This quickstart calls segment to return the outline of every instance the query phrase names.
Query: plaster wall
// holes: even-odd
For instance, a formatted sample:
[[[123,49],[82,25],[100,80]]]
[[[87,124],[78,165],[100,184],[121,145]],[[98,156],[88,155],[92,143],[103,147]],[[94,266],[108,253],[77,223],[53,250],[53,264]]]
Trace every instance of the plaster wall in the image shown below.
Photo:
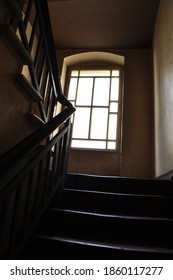
[[[172,22],[173,16],[173,0],[161,0],[156,23],[153,44],[154,73],[154,92],[155,114],[155,175],[158,176],[163,174],[173,169],[173,131],[172,127],[173,117],[173,54],[173,26]]]
[[[123,126],[123,145],[121,159],[121,167],[120,174],[123,176],[152,177],[153,175],[153,92],[152,69],[152,55],[151,50],[137,50],[135,51],[127,51],[126,54],[124,89],[124,103]]]
[[[20,71],[21,67],[7,47],[0,38],[0,62],[1,60],[0,67],[0,155],[6,151],[19,142],[33,131],[33,126],[28,119],[28,114],[31,110],[32,103],[17,89],[16,84],[16,76]]]

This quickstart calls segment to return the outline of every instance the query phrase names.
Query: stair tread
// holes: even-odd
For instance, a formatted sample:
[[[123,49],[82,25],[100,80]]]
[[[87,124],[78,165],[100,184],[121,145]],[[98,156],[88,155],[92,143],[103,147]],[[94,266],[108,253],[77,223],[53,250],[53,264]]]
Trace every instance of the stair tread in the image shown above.
[[[52,235],[40,234],[36,234],[32,236],[35,238],[52,240],[56,242],[57,241],[69,243],[78,244],[85,246],[90,246],[104,248],[117,250],[132,251],[139,252],[158,253],[169,254],[173,254],[173,248],[164,247],[158,246],[149,246],[133,244],[111,243],[106,242],[94,241],[83,239],[69,237],[61,235]]]
[[[62,256],[65,258],[84,258],[91,257],[109,259],[148,258],[172,258],[173,254],[172,229],[173,218],[172,213],[172,203],[173,199],[172,188],[169,181],[164,192],[164,182],[159,186],[159,190],[155,190],[156,185],[151,185],[152,191],[149,187],[146,192],[143,182],[140,186],[141,179],[135,178],[123,178],[125,184],[121,190],[121,178],[118,178],[114,185],[114,178],[108,178],[108,189],[106,189],[106,177],[99,188],[100,177],[97,177],[95,188],[89,178],[85,183],[81,177],[78,181],[68,181],[69,185],[64,186],[62,193],[62,199],[59,205],[55,199],[54,199],[41,220],[27,248],[31,257],[33,254],[33,248],[38,248],[38,258],[46,257],[44,247],[47,251],[49,256],[56,259]],[[151,181],[144,179],[145,183]],[[80,188],[82,181],[84,184]],[[127,180],[130,180],[129,186]],[[87,185],[88,180],[90,185]],[[131,185],[133,190],[130,190]]]
[[[122,219],[133,220],[153,221],[160,221],[169,222],[173,222],[173,219],[171,218],[156,217],[140,216],[128,215],[124,215],[106,214],[97,212],[83,211],[70,209],[56,208],[50,208],[47,210],[55,212],[57,211],[58,212],[71,213],[84,215],[93,216],[108,218]]]
[[[94,190],[77,189],[73,188],[73,189],[68,188],[64,188],[63,191],[67,191],[74,192],[83,193],[100,194],[106,195],[119,196],[137,197],[141,197],[148,198],[148,197],[155,198],[172,198],[172,196],[167,196],[150,194],[134,194],[115,192],[109,192]]]
[[[83,173],[68,173],[68,176],[73,177],[79,177],[84,179],[88,178],[93,179],[101,179],[112,180],[112,179],[116,181],[118,180],[121,181],[136,181],[144,182],[159,183],[166,182],[168,183],[172,181],[169,179],[152,178],[146,177],[135,177],[112,175],[98,175]]]

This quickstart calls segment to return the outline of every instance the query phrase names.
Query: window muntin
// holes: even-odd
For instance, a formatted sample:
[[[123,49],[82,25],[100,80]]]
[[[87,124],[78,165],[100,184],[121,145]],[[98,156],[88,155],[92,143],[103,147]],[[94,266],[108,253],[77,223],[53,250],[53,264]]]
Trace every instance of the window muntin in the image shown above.
[[[119,67],[111,69],[91,69],[71,70],[70,75],[68,93],[68,99],[76,108],[76,112],[73,119],[73,126],[71,146],[72,148],[87,149],[111,150],[118,151],[120,150],[121,110],[121,71]]]

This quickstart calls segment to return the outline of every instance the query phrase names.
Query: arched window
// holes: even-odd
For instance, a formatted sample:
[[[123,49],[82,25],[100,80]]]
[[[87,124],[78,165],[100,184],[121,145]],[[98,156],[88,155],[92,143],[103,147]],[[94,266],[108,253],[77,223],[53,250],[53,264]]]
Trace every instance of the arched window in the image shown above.
[[[100,64],[95,62],[93,67],[85,63],[80,64],[80,66],[76,65],[71,66],[68,70],[67,93],[68,100],[76,107],[76,112],[73,119],[73,126],[71,147],[77,149],[83,149],[106,150],[119,152],[121,148],[122,114],[122,99],[123,77],[123,69],[122,65],[103,63]]]

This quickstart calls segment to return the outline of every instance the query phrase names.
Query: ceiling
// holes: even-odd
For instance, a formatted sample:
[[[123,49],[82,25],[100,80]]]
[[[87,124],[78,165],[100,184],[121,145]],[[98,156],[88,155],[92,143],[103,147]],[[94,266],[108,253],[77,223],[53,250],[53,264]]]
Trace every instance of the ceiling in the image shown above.
[[[90,49],[95,48],[99,49],[108,48],[149,48],[151,47],[154,28],[158,8],[160,0],[48,0],[49,4],[49,9],[51,20],[55,44],[56,48],[63,49],[89,48]]]

